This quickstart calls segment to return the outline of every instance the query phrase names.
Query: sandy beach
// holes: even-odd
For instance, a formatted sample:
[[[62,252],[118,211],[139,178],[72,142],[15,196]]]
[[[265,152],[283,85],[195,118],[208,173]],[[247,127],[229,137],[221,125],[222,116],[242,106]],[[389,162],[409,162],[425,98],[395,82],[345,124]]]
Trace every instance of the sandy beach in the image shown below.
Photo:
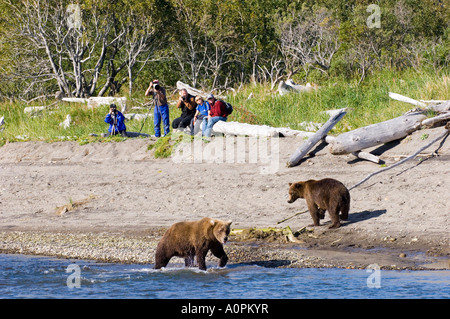
[[[275,146],[279,149],[277,164],[267,171],[268,164],[259,159],[251,161],[252,151],[248,147],[246,158],[240,162],[229,160],[221,163],[196,160],[184,151],[181,158],[156,159],[149,147],[156,139],[129,139],[123,142],[95,143],[80,145],[75,142],[32,142],[10,143],[0,148],[0,252],[31,254],[116,262],[153,263],[155,246],[165,230],[175,222],[200,219],[204,216],[233,221],[233,229],[276,227],[290,227],[294,232],[312,223],[309,213],[299,215],[282,223],[278,222],[307,208],[304,199],[288,205],[288,183],[311,179],[336,178],[349,187],[379,169],[380,165],[357,159],[352,155],[332,156],[325,146],[319,146],[297,167],[287,168],[285,164],[293,152],[303,141],[297,138],[279,138]],[[232,236],[225,249],[229,255],[229,263],[248,262],[273,267],[339,267],[362,268],[375,262],[383,268],[404,269],[450,269],[450,143],[448,139],[443,143],[433,145],[413,160],[393,169],[375,176],[365,183],[351,191],[351,207],[349,220],[336,230],[328,229],[330,219],[327,213],[320,227],[306,227],[295,243],[277,239],[245,239]],[[389,166],[410,155],[444,131],[443,127],[416,132],[398,143],[392,143],[371,149]],[[220,139],[208,143],[212,148]]]

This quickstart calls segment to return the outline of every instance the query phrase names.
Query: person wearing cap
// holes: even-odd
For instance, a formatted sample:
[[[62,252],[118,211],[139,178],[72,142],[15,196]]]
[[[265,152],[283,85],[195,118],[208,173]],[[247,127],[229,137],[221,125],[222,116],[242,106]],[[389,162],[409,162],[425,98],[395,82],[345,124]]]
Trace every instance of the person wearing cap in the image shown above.
[[[215,99],[215,98],[212,94],[208,94],[207,99],[208,102],[210,106],[209,117],[205,120],[207,121],[206,128],[204,134],[207,138],[210,138],[211,136],[212,127],[219,121],[227,121],[227,117],[228,115],[226,112],[226,107],[225,103],[219,100]]]
[[[161,119],[163,122],[164,132],[164,136],[169,135],[170,130],[169,108],[167,100],[165,88],[161,86],[158,80],[153,80],[150,84],[148,88],[145,93],[145,96],[149,96],[152,95],[154,99],[155,103],[154,114],[154,128],[156,137],[161,137]]]
[[[120,134],[121,136],[126,137],[127,137],[126,131],[125,118],[123,114],[119,111],[118,112],[116,105],[111,103],[109,113],[106,115],[105,122],[110,125],[108,129],[108,133],[107,136],[116,135]]]
[[[183,129],[190,126],[191,122],[194,117],[196,110],[197,105],[194,96],[190,95],[186,89],[182,89],[180,92],[180,97],[177,103],[177,108],[181,109],[182,112],[180,117],[177,118],[173,121],[172,126],[175,129]]]

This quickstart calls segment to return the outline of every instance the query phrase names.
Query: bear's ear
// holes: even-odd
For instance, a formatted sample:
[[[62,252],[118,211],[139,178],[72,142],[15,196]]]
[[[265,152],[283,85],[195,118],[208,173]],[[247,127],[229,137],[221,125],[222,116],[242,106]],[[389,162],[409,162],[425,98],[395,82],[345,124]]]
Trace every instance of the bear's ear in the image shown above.
[[[227,224],[228,228],[232,223],[232,221],[230,220],[228,220]]]
[[[288,183],[290,187],[292,184],[292,183]]]
[[[210,222],[213,227],[215,225],[215,221],[212,219],[210,219]]]

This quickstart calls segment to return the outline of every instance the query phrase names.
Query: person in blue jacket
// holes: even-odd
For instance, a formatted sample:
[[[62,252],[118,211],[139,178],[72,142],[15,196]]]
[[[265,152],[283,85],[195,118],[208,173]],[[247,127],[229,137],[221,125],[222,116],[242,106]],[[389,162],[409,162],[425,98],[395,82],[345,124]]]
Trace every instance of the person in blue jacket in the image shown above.
[[[123,114],[119,111],[118,111],[116,106],[115,104],[111,104],[109,113],[106,115],[105,122],[109,124],[110,124],[107,136],[116,135],[120,134],[121,136],[126,137],[127,137],[126,131],[125,118]]]

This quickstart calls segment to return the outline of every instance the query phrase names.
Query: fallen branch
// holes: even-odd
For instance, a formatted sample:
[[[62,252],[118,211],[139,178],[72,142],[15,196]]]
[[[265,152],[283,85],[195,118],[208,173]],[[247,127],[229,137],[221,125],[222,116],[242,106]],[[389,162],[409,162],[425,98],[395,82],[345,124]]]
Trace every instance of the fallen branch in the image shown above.
[[[346,108],[337,111],[322,127],[303,144],[299,147],[291,157],[287,164],[287,167],[292,167],[298,165],[301,160],[309,151],[312,147],[318,143],[321,139],[325,137],[330,130],[341,120],[346,113]]]
[[[293,218],[297,216],[308,212],[308,210],[304,210],[289,217],[277,222],[277,225]]]
[[[432,118],[430,118],[423,120],[421,124],[425,126],[431,126],[442,121],[449,120],[450,118],[450,112],[446,112],[446,113],[440,115]]]
[[[428,144],[421,148],[412,155],[391,166],[380,170],[370,174],[362,180],[356,184],[349,188],[349,191],[357,187],[365,182],[374,176],[381,173],[396,167],[412,159],[429,147],[435,143],[447,137],[450,133],[450,124],[447,124],[445,128],[445,132],[444,132],[438,137],[432,141]]]
[[[389,92],[389,97],[395,100],[403,102],[412,104],[418,106],[422,107],[426,107],[427,105],[424,103],[413,99],[396,93]]]
[[[356,152],[352,152],[353,155],[361,159],[367,160],[377,164],[381,162],[380,161],[379,157],[376,156],[368,152],[358,151]]]

